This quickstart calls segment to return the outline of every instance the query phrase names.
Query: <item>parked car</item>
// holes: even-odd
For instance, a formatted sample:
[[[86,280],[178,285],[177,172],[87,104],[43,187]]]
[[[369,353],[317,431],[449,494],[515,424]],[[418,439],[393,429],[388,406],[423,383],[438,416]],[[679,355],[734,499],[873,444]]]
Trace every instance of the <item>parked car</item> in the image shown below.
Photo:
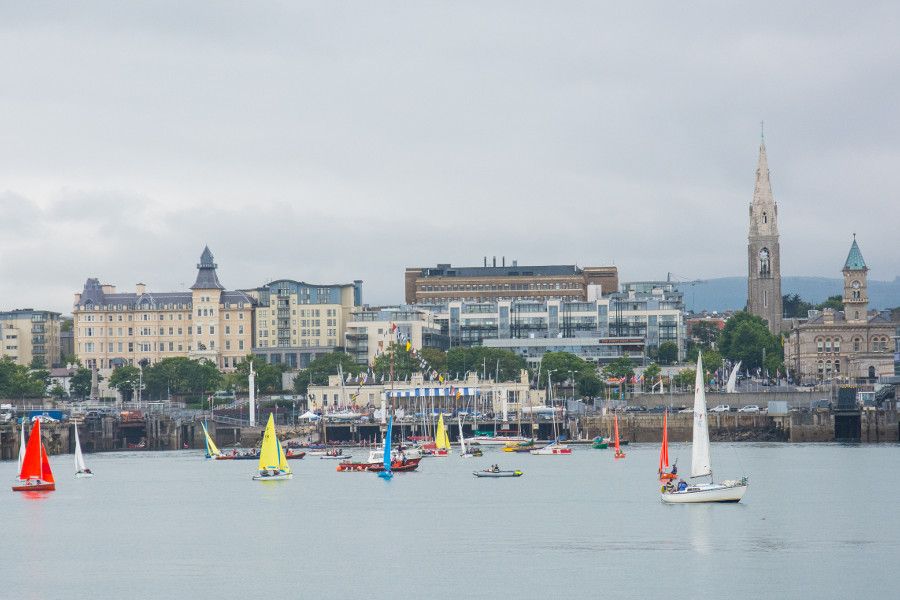
[[[643,406],[635,405],[631,406],[627,406],[624,408],[624,412],[646,412],[647,408]]]
[[[758,405],[747,405],[738,409],[737,412],[742,413],[759,413],[762,411]]]
[[[709,409],[709,412],[717,413],[724,412],[729,412],[731,409],[729,405],[721,404]]]
[[[683,408],[677,411],[679,413],[686,414],[693,413],[693,408],[691,407],[686,407],[688,408]]]

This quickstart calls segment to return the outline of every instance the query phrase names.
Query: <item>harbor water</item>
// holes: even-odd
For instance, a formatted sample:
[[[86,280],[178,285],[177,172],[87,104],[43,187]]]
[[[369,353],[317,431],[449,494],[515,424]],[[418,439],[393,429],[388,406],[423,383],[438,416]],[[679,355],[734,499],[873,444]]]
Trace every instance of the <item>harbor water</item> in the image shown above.
[[[295,478],[285,482],[251,482],[255,461],[209,461],[197,451],[108,453],[86,456],[96,478],[74,480],[72,455],[50,457],[58,490],[43,494],[0,493],[4,532],[0,549],[5,575],[0,597],[37,599],[206,598],[617,598],[889,598],[897,593],[896,567],[900,558],[900,477],[899,445],[753,444],[713,444],[713,467],[718,480],[750,476],[750,488],[740,505],[664,505],[658,500],[658,445],[628,445],[626,459],[614,462],[612,451],[577,446],[571,456],[531,456],[486,449],[483,458],[423,458],[419,470],[384,481],[371,473],[337,473],[335,461],[309,457],[292,463]],[[518,479],[478,479],[471,472],[494,464],[525,471]],[[669,450],[685,474],[689,470],[690,446],[676,443]],[[2,480],[12,485],[16,464],[0,463]]]

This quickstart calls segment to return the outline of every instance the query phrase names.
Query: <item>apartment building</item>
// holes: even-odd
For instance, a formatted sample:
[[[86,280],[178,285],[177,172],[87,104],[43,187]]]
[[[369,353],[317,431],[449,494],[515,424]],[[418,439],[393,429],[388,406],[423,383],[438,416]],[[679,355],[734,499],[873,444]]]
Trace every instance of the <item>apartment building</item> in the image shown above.
[[[60,313],[49,311],[26,308],[0,312],[0,357],[10,357],[19,365],[30,366],[37,360],[46,367],[58,366],[61,360],[60,341]]]

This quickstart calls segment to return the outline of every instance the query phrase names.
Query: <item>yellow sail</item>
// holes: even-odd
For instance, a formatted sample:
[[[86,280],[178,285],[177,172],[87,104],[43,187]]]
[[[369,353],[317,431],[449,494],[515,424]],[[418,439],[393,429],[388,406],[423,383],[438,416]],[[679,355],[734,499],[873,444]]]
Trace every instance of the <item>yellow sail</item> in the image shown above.
[[[259,466],[259,470],[270,470],[279,469],[282,458],[280,450],[280,445],[277,439],[275,431],[273,414],[270,414],[264,434],[260,453]]]
[[[279,440],[278,444],[279,460],[279,469],[286,473],[290,473],[291,470],[288,464],[287,458],[283,448]]]
[[[450,449],[450,444],[443,418],[442,412],[439,417],[436,435],[435,443],[436,449]]]
[[[211,437],[205,424],[202,424],[206,440],[209,455],[212,457],[217,456],[221,454],[221,452],[216,445]]]

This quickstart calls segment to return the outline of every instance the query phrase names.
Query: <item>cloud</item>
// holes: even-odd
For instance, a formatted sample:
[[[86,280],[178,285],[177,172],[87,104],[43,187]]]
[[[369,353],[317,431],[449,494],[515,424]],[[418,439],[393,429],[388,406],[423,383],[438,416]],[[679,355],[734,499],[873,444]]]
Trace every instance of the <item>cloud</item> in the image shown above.
[[[577,2],[550,8],[543,3],[415,4],[392,8],[370,5],[161,3],[137,6],[100,4],[71,7],[6,3],[0,11],[0,75],[0,207],[0,306],[45,305],[64,310],[88,275],[129,286],[140,280],[160,290],[191,283],[199,251],[209,242],[228,287],[251,287],[278,276],[332,283],[363,278],[366,298],[373,302],[401,301],[403,267],[446,262],[477,265],[486,253],[530,263],[618,264],[622,279],[663,278],[669,271],[687,279],[743,274],[746,262],[747,205],[752,193],[760,119],[764,121],[782,236],[782,264],[785,274],[835,276],[855,230],[875,278],[890,279],[900,271],[893,228],[900,216],[896,105],[900,40],[894,33],[900,7],[893,2],[870,2],[848,13],[840,2],[819,3],[815,9],[775,2],[744,6],[604,5]]]

